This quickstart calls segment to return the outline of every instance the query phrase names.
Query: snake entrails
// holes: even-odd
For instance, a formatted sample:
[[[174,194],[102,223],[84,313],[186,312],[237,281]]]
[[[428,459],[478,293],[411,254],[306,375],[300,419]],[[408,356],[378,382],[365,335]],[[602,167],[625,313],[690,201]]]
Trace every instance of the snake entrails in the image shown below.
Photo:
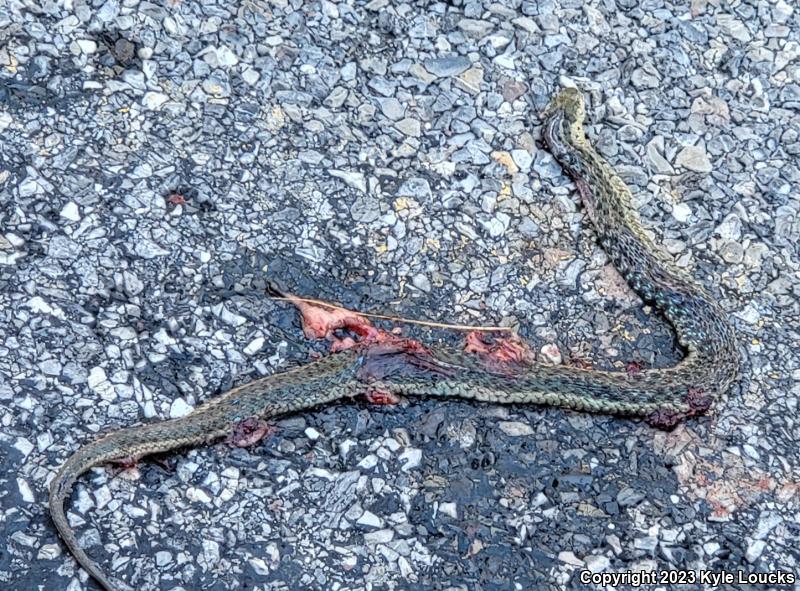
[[[312,407],[377,388],[404,395],[460,397],[495,403],[528,403],[564,407],[576,410],[642,417],[659,426],[670,427],[682,418],[707,411],[717,394],[724,392],[738,375],[739,357],[734,332],[720,307],[649,240],[633,208],[630,189],[586,139],[583,126],[585,110],[582,94],[572,88],[560,92],[544,111],[544,139],[555,158],[574,179],[601,244],[619,272],[643,299],[658,308],[674,327],[686,355],[676,366],[666,369],[646,369],[638,373],[595,371],[566,366],[531,365],[522,370],[506,371],[482,362],[475,355],[438,348],[415,352],[359,347],[337,353],[290,371],[266,377],[234,389],[203,404],[186,417],[123,429],[106,435],[82,447],[64,463],[50,484],[50,513],[64,542],[82,567],[108,591],[118,589],[81,548],[65,516],[64,505],[78,477],[95,465],[206,443],[228,435],[235,424],[253,417],[267,418]]]

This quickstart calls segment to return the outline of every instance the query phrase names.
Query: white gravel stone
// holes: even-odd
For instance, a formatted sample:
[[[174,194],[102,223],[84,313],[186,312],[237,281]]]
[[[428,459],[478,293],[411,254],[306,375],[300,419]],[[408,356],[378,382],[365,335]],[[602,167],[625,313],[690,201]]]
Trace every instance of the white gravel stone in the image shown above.
[[[257,337],[250,342],[244,349],[244,353],[250,356],[254,355],[259,352],[263,348],[265,341],[264,337]]]
[[[225,46],[216,48],[216,55],[219,66],[228,67],[233,66],[239,63],[239,59],[235,53],[232,50]]]
[[[405,118],[395,122],[394,126],[405,135],[412,137],[419,137],[421,134],[421,126],[420,121],[412,118]]]
[[[155,556],[156,564],[161,567],[165,566],[173,562],[173,557],[171,553],[164,550],[155,552]]]
[[[448,516],[454,519],[458,518],[457,508],[457,504],[454,502],[444,502],[439,504],[438,508],[440,513]]]
[[[684,203],[678,203],[673,205],[672,210],[672,215],[678,222],[683,223],[687,223],[692,213],[691,207]]]
[[[90,39],[78,39],[76,42],[80,49],[82,53],[87,54],[94,54],[97,50],[97,43]]]
[[[369,545],[381,544],[385,544],[392,541],[394,537],[394,531],[391,529],[382,529],[372,532],[366,533],[364,536],[364,542]]]
[[[212,498],[203,490],[199,488],[195,487],[189,487],[186,491],[186,495],[189,500],[193,502],[197,502],[205,504],[209,504],[212,502]]]
[[[203,540],[202,544],[203,546],[203,557],[205,564],[212,566],[217,564],[220,560],[219,543],[213,540]]]
[[[676,164],[685,168],[696,172],[707,173],[712,171],[713,167],[704,148],[697,146],[685,146],[678,154],[676,158]]]
[[[252,68],[246,68],[242,73],[242,79],[249,85],[253,86],[257,83],[260,78],[260,73],[256,70]]]
[[[0,112],[0,132],[4,131],[10,126],[13,121],[12,117],[9,113],[5,112]]]
[[[377,516],[373,513],[369,511],[364,511],[362,515],[358,519],[356,524],[367,527],[379,528],[383,527],[384,521]]]
[[[419,466],[422,456],[422,450],[417,448],[407,448],[399,457],[399,461],[403,462],[402,471],[407,472]]]
[[[103,400],[110,401],[116,400],[117,396],[113,386],[108,379],[104,368],[100,367],[95,367],[90,370],[87,380],[87,385],[100,396]]]
[[[71,201],[63,207],[60,213],[61,217],[74,222],[80,221],[80,212],[77,204]]]
[[[329,174],[344,181],[347,185],[360,191],[363,193],[367,193],[367,186],[364,174],[360,172],[354,171],[336,170],[334,169],[329,171]]]
[[[547,363],[551,365],[560,365],[562,362],[562,356],[560,351],[557,345],[552,343],[542,346],[540,351],[542,359]]]
[[[258,557],[252,557],[248,559],[248,562],[256,573],[261,576],[265,576],[270,573],[270,569],[266,562],[262,559]]]
[[[509,436],[526,436],[531,435],[535,432],[529,424],[516,421],[500,421],[498,424],[499,429]]]
[[[520,149],[516,149],[511,151],[511,155],[514,162],[517,166],[522,172],[528,172],[530,169],[533,162],[533,157],[528,150]]]
[[[192,412],[193,407],[186,402],[183,398],[176,398],[170,406],[170,418],[177,418],[185,416]]]
[[[149,91],[144,94],[142,98],[142,103],[145,108],[152,110],[160,110],[163,104],[169,100],[169,96],[163,93],[153,91]]]
[[[604,572],[610,568],[610,561],[608,557],[601,555],[589,555],[584,558],[585,567],[590,571],[594,573]]]
[[[764,540],[754,540],[749,542],[747,547],[745,556],[748,562],[752,564],[758,561],[767,545],[767,542]]]
[[[17,482],[18,491],[23,502],[30,503],[35,503],[35,497],[33,492],[29,484],[26,479],[18,477]]]
[[[34,449],[34,444],[26,438],[21,437],[17,437],[14,442],[14,448],[21,453],[23,457],[27,457]]]
[[[37,554],[37,560],[53,560],[59,557],[62,553],[60,544],[43,544]]]
[[[581,567],[585,565],[584,561],[580,560],[573,552],[569,551],[561,551],[558,555],[558,559],[562,562],[571,566],[577,567]]]
[[[378,463],[379,459],[375,454],[369,454],[362,459],[358,464],[358,467],[365,470],[370,470],[374,468]]]
[[[93,494],[95,501],[96,507],[101,508],[106,506],[113,498],[113,496],[110,489],[107,485],[103,485],[95,490]]]

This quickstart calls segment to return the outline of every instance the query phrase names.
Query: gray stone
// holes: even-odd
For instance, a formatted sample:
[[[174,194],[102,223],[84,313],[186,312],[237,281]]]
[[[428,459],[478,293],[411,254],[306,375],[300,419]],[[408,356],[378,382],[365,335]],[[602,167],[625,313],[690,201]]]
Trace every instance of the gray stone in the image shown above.
[[[414,177],[404,182],[399,188],[397,192],[397,196],[411,197],[421,201],[429,201],[432,197],[432,193],[430,185],[426,178],[419,177]]]
[[[209,75],[202,83],[203,91],[208,95],[215,97],[229,97],[231,90],[227,74],[221,70],[216,70]]]
[[[467,70],[472,65],[468,57],[456,55],[452,55],[443,57],[429,59],[424,62],[425,68],[432,74],[438,77],[444,77],[455,76]]]
[[[700,146],[685,146],[678,154],[675,161],[677,165],[692,171],[704,173],[708,173],[712,171],[713,167],[704,148]]]
[[[331,176],[341,179],[349,186],[358,190],[363,193],[367,193],[367,185],[365,177],[363,173],[356,171],[348,171],[332,169],[328,171]]]
[[[520,149],[516,149],[511,151],[511,155],[514,162],[522,172],[528,172],[530,169],[533,162],[533,157],[528,150]]]
[[[142,102],[143,106],[150,110],[160,110],[164,103],[169,100],[169,96],[165,94],[151,91],[144,94],[142,98]]]
[[[388,97],[390,98],[378,99],[378,102],[382,113],[388,118],[394,121],[399,121],[404,117],[406,109],[395,97]]]
[[[484,227],[491,237],[496,238],[503,235],[509,227],[510,221],[508,214],[499,211],[495,216],[484,220],[480,220],[481,225]]]
[[[431,290],[431,285],[429,280],[427,276],[423,274],[416,274],[412,279],[412,284],[418,289],[428,294]]]
[[[528,424],[516,421],[500,421],[497,427],[507,435],[514,437],[534,435],[534,429]]]
[[[107,0],[96,13],[96,16],[101,22],[108,23],[112,21],[119,15],[120,7],[118,0]]]
[[[356,199],[350,209],[350,213],[355,221],[363,223],[370,223],[378,219],[381,215],[379,202],[374,198],[366,196],[363,196]]]
[[[590,555],[584,558],[585,568],[594,573],[604,572],[610,568],[610,560],[606,556],[598,555]]]
[[[411,137],[419,137],[421,134],[421,126],[419,120],[411,118],[405,118],[398,121],[393,125],[404,134]]]
[[[459,20],[457,26],[466,34],[474,38],[482,38],[489,34],[494,29],[494,25],[490,22],[482,20],[464,18]]]

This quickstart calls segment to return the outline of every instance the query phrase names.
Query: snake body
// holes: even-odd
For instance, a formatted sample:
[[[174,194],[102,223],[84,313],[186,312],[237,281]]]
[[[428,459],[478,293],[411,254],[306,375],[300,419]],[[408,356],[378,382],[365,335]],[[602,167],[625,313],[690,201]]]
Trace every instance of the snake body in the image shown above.
[[[526,403],[564,407],[576,410],[643,417],[656,426],[670,427],[682,418],[707,411],[717,394],[724,392],[736,378],[739,370],[739,358],[734,331],[715,299],[697,285],[654,245],[644,232],[632,204],[631,191],[586,139],[583,126],[585,110],[582,94],[568,88],[555,96],[544,113],[544,138],[552,154],[574,180],[602,246],[619,272],[644,301],[651,302],[671,322],[687,355],[673,368],[644,370],[634,374],[535,364],[511,369],[484,363],[477,355],[446,349],[427,349],[419,351],[356,347],[292,370],[253,381],[206,402],[185,417],[117,430],[83,446],[63,464],[50,484],[49,509],[59,533],[78,563],[107,591],[128,587],[113,583],[81,547],[66,518],[64,506],[78,477],[96,465],[207,443],[229,435],[236,424],[253,417],[268,418],[313,407],[376,388],[409,396],[458,397],[496,403]]]

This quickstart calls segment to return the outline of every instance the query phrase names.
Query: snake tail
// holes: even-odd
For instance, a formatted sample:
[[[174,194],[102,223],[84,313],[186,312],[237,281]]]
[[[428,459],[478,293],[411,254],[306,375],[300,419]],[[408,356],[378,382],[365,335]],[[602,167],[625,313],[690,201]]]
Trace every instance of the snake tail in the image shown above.
[[[50,483],[49,508],[52,519],[64,543],[83,569],[107,591],[116,591],[130,588],[120,582],[114,583],[85,552],[68,522],[64,507],[78,478],[93,467],[113,461],[136,459],[152,454],[205,444],[228,436],[237,424],[253,417],[268,418],[309,408],[335,400],[356,395],[365,387],[355,379],[355,373],[360,366],[361,353],[357,350],[348,350],[282,373],[268,376],[233,389],[199,406],[190,414],[179,418],[127,428],[109,433],[83,446],[62,465]]]

